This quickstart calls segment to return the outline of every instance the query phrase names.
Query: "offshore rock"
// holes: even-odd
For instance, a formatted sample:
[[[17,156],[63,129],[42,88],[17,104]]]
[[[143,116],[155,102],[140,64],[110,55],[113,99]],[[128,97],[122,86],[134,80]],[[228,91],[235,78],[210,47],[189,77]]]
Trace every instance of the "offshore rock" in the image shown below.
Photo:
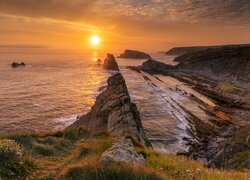
[[[115,58],[113,55],[114,54],[107,54],[107,56],[104,61],[104,64],[103,65],[105,69],[119,71],[119,68]]]
[[[107,132],[113,135],[124,136],[129,135],[139,142],[145,145],[145,139],[146,139],[137,107],[131,101],[125,81],[123,77],[119,72],[108,79],[108,85],[106,89],[102,93],[98,95],[95,103],[90,112],[85,115],[81,116],[76,122],[72,124],[69,128],[77,128],[81,127],[89,130],[93,132]]]
[[[24,62],[20,63],[13,62],[12,64],[12,68],[15,68],[21,66],[25,66],[25,63]]]
[[[102,154],[100,159],[100,163],[104,165],[108,164],[117,163],[128,163],[145,165],[146,162],[143,156],[137,153],[135,150],[132,142],[131,139],[126,139],[125,137],[121,137],[116,139],[112,147],[107,150]]]

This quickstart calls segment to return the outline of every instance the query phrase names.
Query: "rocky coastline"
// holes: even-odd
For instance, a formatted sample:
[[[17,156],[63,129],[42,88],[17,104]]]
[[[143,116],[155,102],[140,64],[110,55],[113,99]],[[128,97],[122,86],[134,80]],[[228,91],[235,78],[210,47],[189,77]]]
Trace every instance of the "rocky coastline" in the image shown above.
[[[209,169],[196,161],[171,154],[167,154],[156,152],[148,141],[143,128],[139,112],[136,106],[131,100],[125,80],[119,70],[118,64],[112,54],[108,54],[103,65],[113,75],[108,79],[106,88],[102,89],[89,113],[81,116],[72,125],[61,131],[44,134],[16,134],[0,137],[0,154],[4,161],[0,161],[0,179],[79,179],[110,179],[110,177],[117,179],[198,179],[202,177],[223,178],[233,179],[238,178],[245,179],[248,175],[248,171],[244,172],[232,172],[213,169]],[[249,154],[249,146],[250,136],[245,137],[249,131],[248,127],[235,126],[234,116],[223,113],[222,107],[210,107],[203,102],[201,108],[205,108],[206,113],[213,117],[209,123],[205,123],[186,109],[176,102],[182,112],[186,112],[190,125],[187,129],[188,133],[194,138],[191,139],[185,138],[185,140],[190,146],[189,152],[179,152],[177,155],[187,156],[200,161],[207,166],[228,169],[232,169],[249,168],[249,159],[245,159]],[[139,73],[147,71],[152,74],[172,75],[172,66],[166,65],[153,60],[149,60],[140,67],[129,67]],[[189,95],[198,102],[201,101],[199,98]],[[147,81],[151,81],[145,74],[142,78],[147,78]]]
[[[243,129],[243,124],[237,120],[242,117],[231,108],[245,109],[242,107],[248,107],[247,104],[237,100],[246,92],[239,92],[233,95],[229,93],[222,93],[216,90],[215,86],[218,86],[218,82],[200,77],[190,73],[179,71],[179,66],[173,66],[162,63],[155,60],[149,59],[138,67],[128,67],[138,72],[143,71],[152,74],[160,74],[173,77],[188,84],[195,90],[205,95],[213,100],[218,105],[215,107],[211,107],[196,97],[192,95],[189,96],[202,105],[203,111],[211,117],[208,123],[197,117],[179,104],[180,108],[189,116],[189,121],[191,129],[187,130],[193,139],[184,139],[190,147],[187,152],[180,152],[177,154],[188,156],[203,162],[205,166],[233,169],[239,164],[244,164],[244,167],[249,167],[248,159],[237,159],[238,155],[249,150],[246,140],[248,137],[248,133],[240,133],[250,129],[248,125]],[[73,124],[68,128],[84,128],[94,132],[107,132],[119,137],[125,137],[130,136],[135,140],[144,145],[148,142],[143,129],[139,113],[135,105],[131,102],[125,81],[121,74],[117,73],[109,78],[107,88],[97,97],[96,102],[89,113],[82,116]],[[120,142],[115,141],[114,148],[116,152],[118,147],[122,146]],[[108,59],[116,60],[108,54]],[[244,111],[246,120],[248,111]],[[234,112],[234,114],[228,113],[230,111]],[[112,154],[112,151],[107,154]],[[224,162],[226,158],[228,161]]]
[[[189,117],[190,124],[193,128],[188,130],[193,138],[191,139],[185,139],[190,147],[188,152],[179,152],[178,155],[185,155],[201,161],[206,165],[210,167],[215,167],[229,169],[233,169],[239,167],[244,167],[249,168],[250,164],[248,156],[249,150],[249,137],[250,125],[249,119],[250,115],[249,106],[249,92],[250,90],[245,83],[240,83],[240,79],[244,76],[245,69],[249,67],[248,65],[243,68],[242,71],[234,71],[232,72],[230,67],[243,61],[249,64],[248,52],[247,47],[241,48],[225,48],[214,50],[208,50],[198,53],[183,55],[178,58],[183,59],[179,65],[175,66],[170,66],[158,61],[149,59],[140,66],[136,67],[129,67],[129,68],[138,72],[146,72],[154,76],[155,75],[159,74],[172,77],[180,81],[185,83],[193,89],[211,99],[216,105],[213,107],[207,104],[197,97],[192,94],[185,93],[192,99],[201,104],[200,106],[210,118],[208,122],[204,121],[193,114],[183,107],[179,106],[187,113]],[[226,59],[230,60],[230,56],[235,62],[232,64],[227,64],[221,73],[230,74],[230,76],[237,75],[239,76],[238,81],[230,84],[218,79],[215,74],[213,78],[205,75],[207,74],[197,73],[192,68],[196,67],[197,63],[205,69],[211,68],[207,64],[213,59],[216,61],[224,61],[222,63],[226,63]],[[193,67],[188,68],[190,62]],[[237,61],[236,56],[241,60]],[[190,60],[185,59],[187,56]],[[203,55],[204,52],[207,58]],[[206,52],[212,52],[209,54]]]

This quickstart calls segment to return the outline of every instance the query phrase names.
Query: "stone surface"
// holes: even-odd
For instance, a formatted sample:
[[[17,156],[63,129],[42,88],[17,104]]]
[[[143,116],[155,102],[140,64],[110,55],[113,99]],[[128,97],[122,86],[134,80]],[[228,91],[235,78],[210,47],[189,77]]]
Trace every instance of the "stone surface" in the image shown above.
[[[129,95],[125,81],[123,77],[119,72],[111,77],[107,81],[108,85],[106,89],[102,93],[97,96],[96,101],[90,112],[85,115],[81,116],[76,122],[72,124],[69,128],[77,128],[81,127],[89,130],[95,132],[108,132],[114,135],[130,135],[136,140],[143,144],[145,143],[145,136],[140,117],[136,105],[132,103]]]
[[[150,59],[151,57],[150,55],[140,51],[130,50],[125,50],[125,52],[120,55],[119,58],[132,59]]]
[[[125,137],[121,137],[116,139],[115,140],[113,146],[107,150],[102,154],[100,159],[100,163],[106,165],[106,164],[115,163],[128,163],[145,165],[146,162],[143,156],[137,153],[134,149],[133,143],[132,143],[131,139],[126,139]]]
[[[107,56],[104,61],[104,64],[103,65],[105,69],[119,71],[119,68],[115,58],[113,55],[114,54],[107,54]]]

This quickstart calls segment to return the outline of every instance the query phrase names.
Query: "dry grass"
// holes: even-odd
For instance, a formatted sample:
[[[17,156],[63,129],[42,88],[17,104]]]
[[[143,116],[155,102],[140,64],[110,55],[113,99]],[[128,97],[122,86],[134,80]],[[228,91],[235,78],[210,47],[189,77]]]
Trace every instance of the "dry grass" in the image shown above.
[[[233,93],[237,94],[240,93],[244,93],[246,90],[242,88],[236,86],[232,84],[226,83],[219,83],[216,88],[217,89],[221,91],[222,92],[229,93]]]
[[[231,180],[240,179],[245,180],[250,178],[250,174],[234,171],[226,171],[215,169],[210,169],[206,168],[200,163],[196,161],[186,158],[187,157],[178,156],[171,154],[161,154],[149,149],[145,149],[137,148],[138,152],[143,154],[146,158],[148,166],[156,169],[160,169],[167,174],[172,176],[175,179],[181,179],[214,180]]]
[[[136,143],[136,149],[139,153],[143,154],[147,161],[147,166],[145,167],[126,164],[103,166],[99,164],[99,159],[102,153],[112,145],[112,139],[107,133],[101,133],[97,135],[90,135],[88,132],[74,131],[51,133],[47,136],[29,135],[21,135],[9,137],[16,140],[25,150],[30,161],[37,167],[24,176],[29,179],[98,179],[102,180],[123,179],[129,180],[140,179],[216,179],[246,179],[250,176],[245,173],[221,171],[203,167],[201,163],[182,157],[170,154],[161,154],[156,152],[149,148],[146,148]],[[6,175],[1,179],[10,179],[10,176]],[[0,177],[3,176],[1,173]]]

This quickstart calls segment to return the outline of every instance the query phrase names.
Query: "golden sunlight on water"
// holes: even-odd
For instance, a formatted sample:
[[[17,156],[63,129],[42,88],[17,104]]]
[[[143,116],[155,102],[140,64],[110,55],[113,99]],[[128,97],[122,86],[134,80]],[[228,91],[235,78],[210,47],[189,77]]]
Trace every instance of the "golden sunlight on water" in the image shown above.
[[[55,129],[61,129],[74,122],[77,116],[83,113],[87,113],[95,101],[96,94],[99,94],[98,88],[105,85],[108,74],[102,67],[92,61],[98,57],[98,52],[87,54],[60,54],[20,54],[2,55],[0,61],[0,95],[1,99],[0,104],[0,133],[20,131],[49,131]],[[10,65],[13,59],[23,61],[27,64],[25,68],[12,69]]]
[[[95,50],[92,54],[92,61],[96,62],[99,58],[98,56],[98,52],[96,51]]]

